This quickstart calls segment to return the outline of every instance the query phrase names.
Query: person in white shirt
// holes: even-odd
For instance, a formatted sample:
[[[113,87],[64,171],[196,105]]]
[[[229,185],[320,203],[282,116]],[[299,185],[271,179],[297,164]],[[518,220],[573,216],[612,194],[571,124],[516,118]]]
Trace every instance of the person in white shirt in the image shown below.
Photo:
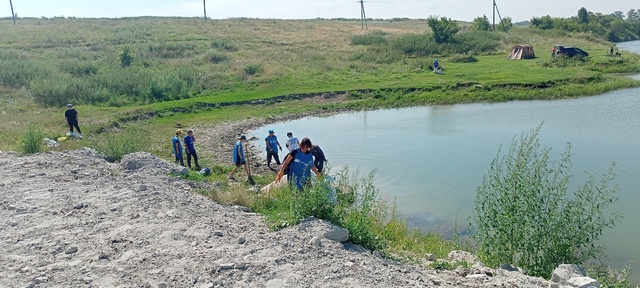
[[[287,132],[287,135],[288,139],[286,142],[286,146],[290,152],[291,151],[292,151],[300,147],[300,143],[298,139],[299,138],[293,137],[293,136],[292,132]]]

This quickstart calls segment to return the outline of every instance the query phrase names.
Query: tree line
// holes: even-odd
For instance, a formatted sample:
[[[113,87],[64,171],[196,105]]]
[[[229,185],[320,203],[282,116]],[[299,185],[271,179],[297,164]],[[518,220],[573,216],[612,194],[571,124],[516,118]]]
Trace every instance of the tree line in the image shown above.
[[[540,17],[533,17],[530,22],[531,26],[537,28],[545,30],[556,29],[572,32],[588,32],[612,42],[631,41],[640,39],[640,9],[630,9],[626,14],[621,11],[616,11],[610,14],[605,14],[589,11],[583,7],[578,10],[577,15],[569,18],[555,18],[548,15]]]

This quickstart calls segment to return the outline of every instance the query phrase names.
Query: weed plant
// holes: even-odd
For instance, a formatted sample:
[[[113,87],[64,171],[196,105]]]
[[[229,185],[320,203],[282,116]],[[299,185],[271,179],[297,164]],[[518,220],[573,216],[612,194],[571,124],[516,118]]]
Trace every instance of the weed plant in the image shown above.
[[[89,139],[93,148],[99,153],[103,155],[105,159],[110,162],[117,162],[121,160],[123,156],[134,152],[145,151],[146,145],[148,142],[148,132],[144,127],[144,121],[125,129],[115,128],[115,127],[109,131],[95,135],[92,135]]]
[[[272,191],[270,197],[259,197],[253,204],[254,210],[265,215],[268,223],[273,228],[278,229],[294,225],[311,216],[329,221],[350,231],[350,241],[368,249],[381,251],[388,254],[415,259],[424,257],[424,253],[432,253],[444,258],[448,252],[456,249],[458,245],[434,233],[420,231],[408,228],[405,219],[396,214],[395,205],[390,206],[380,198],[373,183],[373,172],[366,176],[361,176],[358,172],[350,173],[348,167],[337,173],[334,180],[330,181],[325,177],[315,180],[313,186],[303,191],[286,187]]]
[[[24,154],[33,154],[43,152],[47,149],[46,148],[44,142],[44,133],[42,128],[36,124],[30,123],[27,127],[26,131],[21,135],[20,142],[21,152]]]
[[[501,155],[500,151],[491,163],[490,168],[477,192],[471,226],[479,245],[479,255],[483,262],[493,267],[505,263],[513,264],[526,270],[530,275],[543,277],[549,279],[553,270],[560,264],[581,264],[588,260],[601,256],[602,249],[595,244],[605,228],[613,227],[620,217],[617,213],[608,214],[608,208],[617,198],[616,194],[618,187],[608,185],[614,179],[613,164],[598,183],[590,173],[588,181],[578,188],[572,195],[568,195],[568,185],[571,177],[570,144],[555,162],[550,156],[550,148],[540,146],[538,135],[542,125],[528,133],[523,133],[518,140],[514,139],[506,155]]]

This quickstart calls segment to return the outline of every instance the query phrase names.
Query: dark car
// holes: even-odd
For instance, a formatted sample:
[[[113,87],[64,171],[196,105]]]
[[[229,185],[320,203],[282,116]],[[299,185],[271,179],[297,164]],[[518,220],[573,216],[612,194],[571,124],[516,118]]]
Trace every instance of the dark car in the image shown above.
[[[578,56],[585,57],[590,55],[585,51],[579,48],[570,46],[565,46],[557,45],[555,46],[556,50],[556,54],[559,55],[565,55],[569,57]]]

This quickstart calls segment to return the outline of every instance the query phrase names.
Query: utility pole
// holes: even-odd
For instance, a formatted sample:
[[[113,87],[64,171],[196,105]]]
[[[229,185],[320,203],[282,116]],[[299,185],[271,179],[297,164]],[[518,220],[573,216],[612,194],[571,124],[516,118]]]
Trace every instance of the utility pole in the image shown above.
[[[204,14],[204,20],[206,23],[207,18],[206,13],[206,0],[203,0]]]
[[[367,22],[366,17],[364,5],[363,0],[360,0],[361,12],[361,19],[362,29],[368,30]]]
[[[496,0],[493,0],[493,32],[497,31],[495,29],[496,22],[495,24],[495,15],[497,11],[500,22],[501,26],[506,34],[507,32],[506,26],[505,28],[497,5],[495,1]]]
[[[492,8],[493,14],[493,32],[495,32],[495,14],[496,10],[495,9],[496,5],[495,0],[493,0],[493,4]]]
[[[13,23],[15,26],[16,22],[15,19],[15,15],[12,3],[12,0],[10,0],[11,11],[12,13]]]

